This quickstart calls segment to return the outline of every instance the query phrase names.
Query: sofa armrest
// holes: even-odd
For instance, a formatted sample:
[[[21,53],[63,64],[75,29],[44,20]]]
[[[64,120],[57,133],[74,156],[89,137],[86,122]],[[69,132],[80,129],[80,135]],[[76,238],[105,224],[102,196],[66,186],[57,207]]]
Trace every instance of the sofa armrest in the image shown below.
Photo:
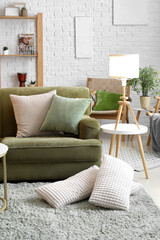
[[[79,124],[79,138],[82,139],[99,139],[100,128],[100,124],[99,123],[96,119],[92,118],[87,115],[84,115]]]

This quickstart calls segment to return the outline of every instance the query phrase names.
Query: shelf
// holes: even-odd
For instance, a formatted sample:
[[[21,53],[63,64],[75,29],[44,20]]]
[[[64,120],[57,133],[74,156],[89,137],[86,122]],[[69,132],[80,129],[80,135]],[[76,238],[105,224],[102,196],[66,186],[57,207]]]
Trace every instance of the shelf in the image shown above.
[[[29,55],[30,54],[26,55],[14,54],[13,55],[9,54],[11,55],[0,55],[0,57],[37,57],[38,55],[39,54]]]
[[[20,16],[0,16],[0,20],[4,20],[11,19],[15,20],[17,19],[21,20],[24,19],[24,21],[28,19],[33,19],[36,24],[36,46],[37,51],[35,51],[35,54],[23,54],[25,55],[15,53],[7,55],[0,54],[0,89],[1,87],[1,62],[7,57],[22,57],[20,58],[26,57],[26,61],[27,59],[27,57],[35,57],[36,63],[36,76],[37,86],[43,86],[43,14],[41,13],[39,13],[35,16],[22,17]]]
[[[0,16],[0,19],[37,19],[37,17],[35,16],[22,17],[20,16]]]

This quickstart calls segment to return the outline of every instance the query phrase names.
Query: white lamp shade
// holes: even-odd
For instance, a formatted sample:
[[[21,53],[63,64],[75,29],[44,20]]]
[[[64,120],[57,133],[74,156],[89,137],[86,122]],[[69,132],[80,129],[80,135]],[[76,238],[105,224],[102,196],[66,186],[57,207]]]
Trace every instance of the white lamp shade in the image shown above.
[[[131,54],[129,55],[110,55],[109,58],[109,77],[112,78],[132,78],[138,78],[139,76],[139,54]]]

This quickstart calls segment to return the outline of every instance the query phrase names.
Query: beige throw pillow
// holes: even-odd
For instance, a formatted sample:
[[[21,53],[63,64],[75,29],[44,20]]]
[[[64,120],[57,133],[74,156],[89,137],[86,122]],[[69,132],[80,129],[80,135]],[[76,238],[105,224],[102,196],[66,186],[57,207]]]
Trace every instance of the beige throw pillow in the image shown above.
[[[87,198],[89,197],[93,189],[94,184],[99,168],[95,165],[91,167],[74,175],[74,176],[70,177],[65,180],[52,183],[41,186],[37,188],[35,188],[36,193],[42,197],[45,200],[54,208],[58,208],[63,206],[67,204],[73,203]]]
[[[14,112],[17,125],[17,133],[16,137],[23,137],[36,136],[39,134],[39,130],[43,122],[50,107],[53,97],[56,93],[56,89],[47,93],[35,95],[26,96],[10,95],[11,100],[13,105]]]

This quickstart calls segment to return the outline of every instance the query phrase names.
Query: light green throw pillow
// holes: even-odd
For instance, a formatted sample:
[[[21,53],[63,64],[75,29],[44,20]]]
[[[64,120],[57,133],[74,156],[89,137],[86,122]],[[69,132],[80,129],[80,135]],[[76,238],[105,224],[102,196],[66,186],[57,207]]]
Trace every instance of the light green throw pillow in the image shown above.
[[[114,110],[118,110],[119,106],[118,101],[120,101],[120,96],[122,96],[121,94],[113,93],[105,91],[99,90],[97,92],[97,100],[95,108],[92,110],[97,111],[101,111]]]
[[[90,99],[76,98],[69,98],[63,97],[56,95],[54,95],[50,108],[42,125],[40,131],[54,131],[71,133],[78,134],[78,125],[91,101]]]

